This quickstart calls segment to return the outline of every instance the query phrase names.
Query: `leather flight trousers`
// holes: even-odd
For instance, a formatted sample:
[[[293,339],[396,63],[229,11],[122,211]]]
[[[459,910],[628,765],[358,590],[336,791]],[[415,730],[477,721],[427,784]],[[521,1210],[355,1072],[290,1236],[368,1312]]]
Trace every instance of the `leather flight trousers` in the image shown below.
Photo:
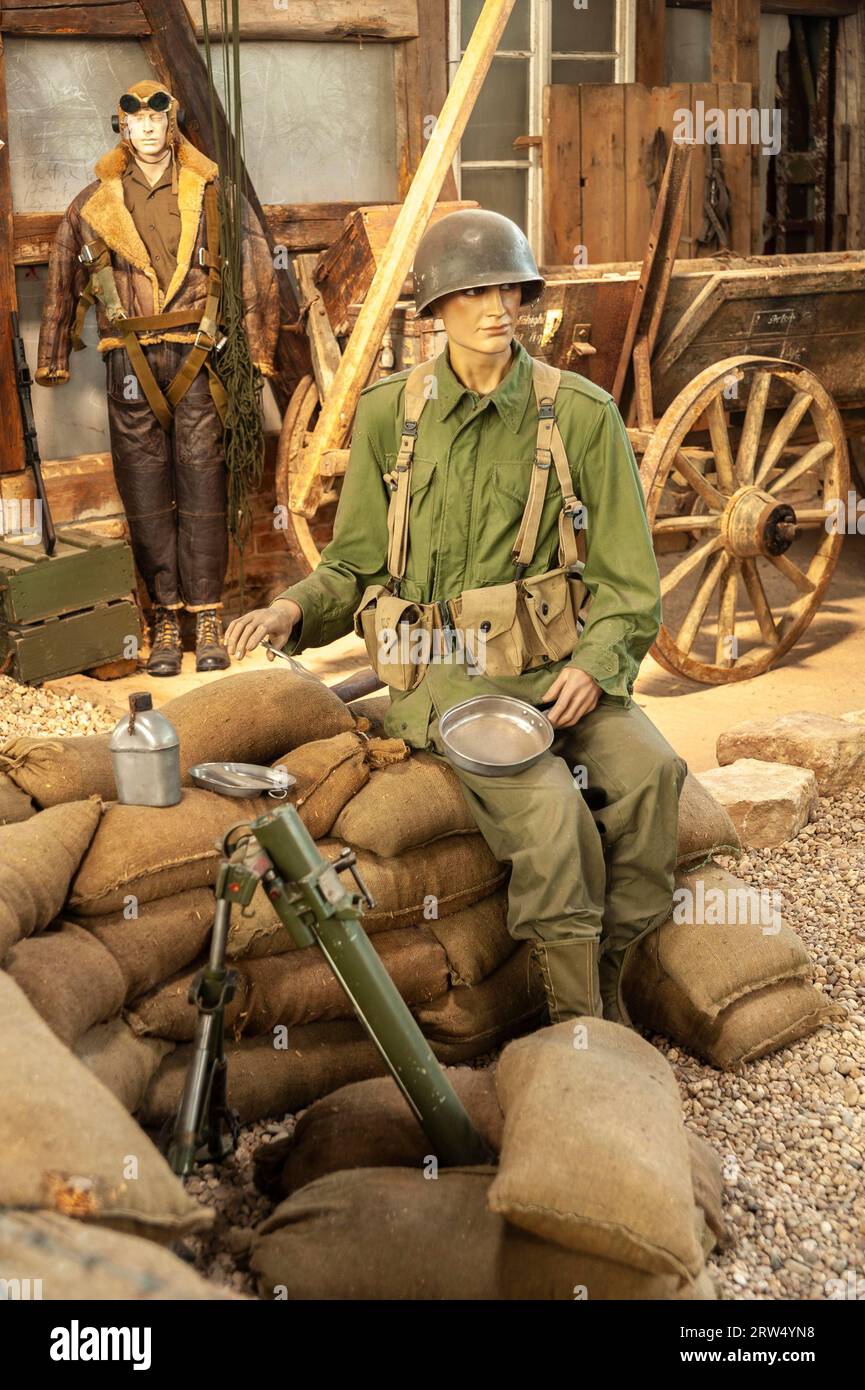
[[[499,777],[482,776],[451,765],[479,828],[496,859],[510,865],[507,927],[512,938],[533,943],[532,955],[543,979],[553,1023],[587,1014],[630,1023],[620,987],[626,955],[637,939],[665,921],[671,911],[678,838],[678,802],[688,767],[636,703],[626,707],[602,694],[597,706],[573,726],[557,730],[552,748],[527,770]],[[437,718],[429,728],[433,756],[444,756]]]
[[[170,432],[165,432],[148,404],[125,349],[115,348],[106,353],[108,418],[115,479],[128,522],[134,558],[153,604],[195,610],[219,607],[228,560],[227,486],[222,423],[210,393],[208,371],[203,367],[175,409]],[[189,351],[189,344],[159,342],[142,348],[161,389],[165,391]]]

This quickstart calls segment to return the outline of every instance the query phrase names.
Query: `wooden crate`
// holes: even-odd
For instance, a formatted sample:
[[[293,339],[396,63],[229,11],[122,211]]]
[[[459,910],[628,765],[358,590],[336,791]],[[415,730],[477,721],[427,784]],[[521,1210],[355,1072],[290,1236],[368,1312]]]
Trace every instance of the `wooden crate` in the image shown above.
[[[111,661],[121,660],[129,655],[129,638],[140,642],[140,625],[137,607],[128,598],[99,603],[81,612],[61,614],[32,624],[0,624],[0,671],[23,683],[39,684],[43,681],[81,672]]]
[[[58,530],[54,554],[48,557],[38,548],[0,540],[0,624],[26,624],[90,607],[97,603],[126,596],[135,586],[132,551],[126,542],[88,533]]]
[[[390,374],[415,365],[419,362],[432,358],[446,346],[447,336],[440,319],[416,317],[414,302],[410,300],[397,301],[380,351],[374,361],[366,385],[370,384]],[[360,304],[351,304],[348,309],[347,336],[352,330],[361,308]],[[388,347],[392,351],[394,364],[387,366],[387,359],[383,360],[383,353]]]

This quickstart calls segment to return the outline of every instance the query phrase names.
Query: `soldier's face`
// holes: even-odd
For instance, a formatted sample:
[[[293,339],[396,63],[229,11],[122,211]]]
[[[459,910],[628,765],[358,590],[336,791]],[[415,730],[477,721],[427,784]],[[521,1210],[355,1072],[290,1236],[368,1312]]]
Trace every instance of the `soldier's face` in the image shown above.
[[[521,302],[521,285],[503,284],[494,286],[465,289],[442,297],[433,308],[444,323],[449,341],[465,349],[488,355],[497,355],[510,346]]]
[[[143,107],[138,113],[124,115],[129,139],[135,151],[146,158],[153,158],[161,154],[166,149],[168,125],[168,113],[151,111],[148,107]]]

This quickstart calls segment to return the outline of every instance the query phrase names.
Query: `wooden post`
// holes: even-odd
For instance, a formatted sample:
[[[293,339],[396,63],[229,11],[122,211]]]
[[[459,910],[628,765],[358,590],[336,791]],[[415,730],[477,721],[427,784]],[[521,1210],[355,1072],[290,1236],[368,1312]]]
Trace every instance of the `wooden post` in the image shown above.
[[[3,38],[0,34],[0,419],[3,423],[3,434],[0,440],[0,473],[21,471],[25,465],[22,419],[17,394],[11,331],[11,313],[17,309],[15,274],[10,160]]]
[[[350,429],[360,392],[367,380],[372,361],[418,246],[514,4],[516,0],[486,0],[473,33],[422,156],[418,170],[395,223],[384,257],[379,265],[338,368],[329,397],[323,402],[317,424],[301,458],[290,501],[291,510],[309,519],[316,514],[320,488],[319,467],[323,452],[341,447]]]
[[[142,11],[152,30],[152,38],[141,41],[145,51],[186,112],[187,135],[212,159],[216,153],[215,133],[211,127],[210,100],[206,70],[188,13],[176,0],[140,0]],[[281,331],[277,346],[276,375],[270,382],[280,407],[284,412],[294,386],[311,368],[309,349],[305,333]],[[280,300],[280,321],[282,326],[299,321],[299,304],[292,281],[285,270],[277,269]],[[260,222],[272,254],[275,249],[264,213],[245,166],[243,170],[243,191]],[[227,130],[224,112],[217,94],[215,102],[217,120],[221,127],[222,148],[227,148]]]
[[[665,41],[665,25],[666,5],[665,0],[636,0],[635,67],[635,81],[649,87],[666,85]]]
[[[750,84],[752,106],[759,107],[759,56],[760,0],[711,0],[711,81],[721,83],[738,82]],[[761,223],[761,199],[760,194],[761,174],[765,174],[764,158],[759,148],[751,148],[751,174],[750,243],[751,251],[760,254],[763,249],[763,231]]]

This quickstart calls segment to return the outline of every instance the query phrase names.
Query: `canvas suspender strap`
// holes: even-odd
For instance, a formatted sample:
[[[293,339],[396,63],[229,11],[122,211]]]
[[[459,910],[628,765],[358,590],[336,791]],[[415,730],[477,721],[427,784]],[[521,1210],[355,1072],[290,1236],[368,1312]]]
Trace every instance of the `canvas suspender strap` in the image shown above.
[[[164,430],[170,429],[175,407],[185,394],[205,362],[209,373],[211,394],[223,424],[228,397],[208,359],[218,332],[217,319],[221,286],[220,229],[216,191],[212,183],[206,186],[204,197],[206,246],[200,249],[199,263],[208,268],[207,298],[201,316],[185,311],[127,317],[119,299],[108,247],[100,237],[86,244],[80,256],[84,263],[93,267],[89,284],[79,298],[72,338],[73,349],[82,349],[81,331],[88,308],[97,299],[103,304],[110,321],[121,337],[145,397]],[[137,336],[140,332],[158,331],[193,323],[198,325],[194,342],[181,367],[163,394],[154,376]]]
[[[527,502],[513,550],[518,579],[533,560],[547,488],[550,466],[555,467],[563,501],[559,521],[559,564],[573,569],[580,559],[573,521],[574,514],[581,505],[574,492],[566,451],[555,417],[555,402],[561,377],[561,371],[533,357],[533,386],[538,408],[538,427],[534,463]]]
[[[408,549],[408,528],[411,470],[419,420],[428,398],[425,388],[438,359],[421,361],[410,373],[406,380],[404,395],[402,433],[397,458],[393,470],[384,474],[384,479],[391,491],[388,513],[388,526],[389,542],[387,564],[388,573],[395,581],[395,592],[399,593],[399,586],[406,569]]]

